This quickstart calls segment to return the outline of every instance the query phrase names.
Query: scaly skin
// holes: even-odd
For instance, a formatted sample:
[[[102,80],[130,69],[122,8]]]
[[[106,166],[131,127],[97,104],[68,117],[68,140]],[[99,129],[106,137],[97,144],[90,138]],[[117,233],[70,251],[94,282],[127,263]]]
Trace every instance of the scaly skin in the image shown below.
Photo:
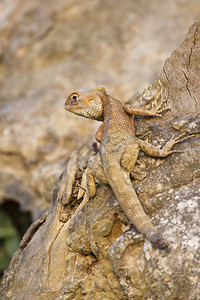
[[[138,231],[144,235],[156,246],[163,249],[167,248],[167,244],[152,223],[149,218],[145,213],[130,180],[130,174],[134,166],[137,159],[139,147],[148,154],[152,156],[161,157],[165,157],[174,152],[180,152],[175,150],[171,151],[173,145],[185,139],[173,138],[164,146],[162,150],[150,144],[135,137],[135,133],[132,114],[152,116],[161,116],[158,111],[147,111],[140,108],[132,107],[128,105],[124,107],[121,102],[107,94],[104,88],[95,88],[88,90],[81,90],[70,95],[65,103],[65,109],[73,113],[92,119],[103,121],[103,125],[100,126],[96,135],[96,139],[100,142],[100,157],[102,166],[96,167],[91,167],[91,171],[97,178],[100,173],[103,182],[108,183],[111,187],[123,210]],[[95,193],[91,191],[92,197]]]

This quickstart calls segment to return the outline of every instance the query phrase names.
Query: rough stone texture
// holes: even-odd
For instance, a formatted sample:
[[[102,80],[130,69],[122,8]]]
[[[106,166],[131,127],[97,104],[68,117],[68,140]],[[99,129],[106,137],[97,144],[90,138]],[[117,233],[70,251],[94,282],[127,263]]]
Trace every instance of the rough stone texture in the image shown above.
[[[66,95],[75,90],[85,87],[93,87],[99,84],[105,85],[111,94],[122,100],[127,100],[137,91],[142,92],[144,88],[153,82],[161,68],[166,58],[181,42],[189,27],[195,20],[200,18],[200,3],[196,0],[166,0],[162,1],[156,0],[128,1],[118,0],[96,0],[92,1],[84,0],[35,1],[21,0],[2,0],[0,4],[0,150],[0,203],[9,199],[19,202],[22,209],[31,211],[34,221],[45,211],[49,204],[44,199],[51,202],[54,180],[62,171],[71,152],[80,147],[90,138],[92,142],[94,132],[96,126],[93,121],[75,118],[67,113],[63,108]]]
[[[86,197],[77,201],[78,185],[81,181],[85,167],[85,162],[95,152],[85,146],[84,150],[72,154],[54,192],[53,202],[46,214],[39,220],[33,224],[24,237],[9,267],[4,276],[1,292],[1,299],[88,299],[170,299],[188,299],[195,300],[199,298],[200,235],[199,231],[200,175],[200,128],[199,116],[200,94],[199,87],[200,69],[197,63],[200,59],[200,22],[196,22],[191,28],[185,40],[166,62],[163,69],[154,85],[145,90],[140,99],[147,108],[151,104],[160,103],[162,99],[166,99],[171,110],[165,113],[164,118],[154,121],[150,118],[138,117],[136,122],[137,126],[137,134],[141,136],[149,133],[148,140],[154,140],[156,144],[162,145],[173,134],[187,133],[196,135],[175,147],[183,152],[174,154],[164,159],[149,158],[145,153],[140,153],[139,159],[133,174],[133,184],[147,213],[153,216],[153,222],[170,244],[169,251],[163,251],[153,248],[149,241],[145,240],[130,226],[126,227],[128,220],[122,211],[110,188],[102,185],[98,188],[97,195],[86,205]],[[66,184],[70,189],[65,194]]]

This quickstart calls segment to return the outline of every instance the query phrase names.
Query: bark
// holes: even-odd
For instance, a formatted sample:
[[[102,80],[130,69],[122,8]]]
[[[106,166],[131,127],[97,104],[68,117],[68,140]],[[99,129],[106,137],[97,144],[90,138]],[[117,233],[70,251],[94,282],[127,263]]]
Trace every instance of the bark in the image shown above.
[[[165,98],[170,109],[162,117],[157,119],[138,117],[136,121],[137,136],[141,137],[148,133],[148,140],[162,146],[174,134],[178,135],[183,133],[196,135],[175,146],[182,153],[175,153],[165,159],[152,158],[141,152],[138,162],[132,175],[134,187],[146,211],[152,218],[153,222],[170,244],[169,251],[163,251],[153,248],[150,242],[137,233],[133,227],[128,225],[128,220],[122,211],[110,188],[103,185],[98,188],[97,195],[86,204],[86,197],[78,199],[78,184],[80,184],[87,161],[94,153],[93,149],[85,148],[72,154],[66,167],[59,180],[55,190],[51,206],[41,219],[33,223],[25,235],[4,276],[1,291],[1,299],[114,299],[197,299],[199,295],[198,284],[198,274],[200,257],[199,238],[200,240],[199,225],[200,151],[200,87],[199,83],[200,73],[200,22],[195,22],[189,31],[183,43],[166,61],[162,71],[153,85],[145,90],[140,99],[143,105],[147,108],[160,103]]]

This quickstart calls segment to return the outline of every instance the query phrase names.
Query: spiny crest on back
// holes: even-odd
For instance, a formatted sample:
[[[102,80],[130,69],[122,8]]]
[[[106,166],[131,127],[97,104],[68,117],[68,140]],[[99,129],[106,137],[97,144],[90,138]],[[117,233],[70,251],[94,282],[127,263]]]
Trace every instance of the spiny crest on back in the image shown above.
[[[107,95],[107,92],[105,87],[100,85],[101,86],[99,86],[95,88],[93,88],[104,95]]]

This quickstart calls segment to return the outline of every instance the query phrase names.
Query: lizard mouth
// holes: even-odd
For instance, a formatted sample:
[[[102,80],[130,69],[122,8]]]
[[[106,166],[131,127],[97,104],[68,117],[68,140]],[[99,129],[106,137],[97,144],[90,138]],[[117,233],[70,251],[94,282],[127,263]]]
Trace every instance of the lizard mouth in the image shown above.
[[[65,103],[64,107],[66,110],[71,111],[71,109],[70,105],[66,104]]]

